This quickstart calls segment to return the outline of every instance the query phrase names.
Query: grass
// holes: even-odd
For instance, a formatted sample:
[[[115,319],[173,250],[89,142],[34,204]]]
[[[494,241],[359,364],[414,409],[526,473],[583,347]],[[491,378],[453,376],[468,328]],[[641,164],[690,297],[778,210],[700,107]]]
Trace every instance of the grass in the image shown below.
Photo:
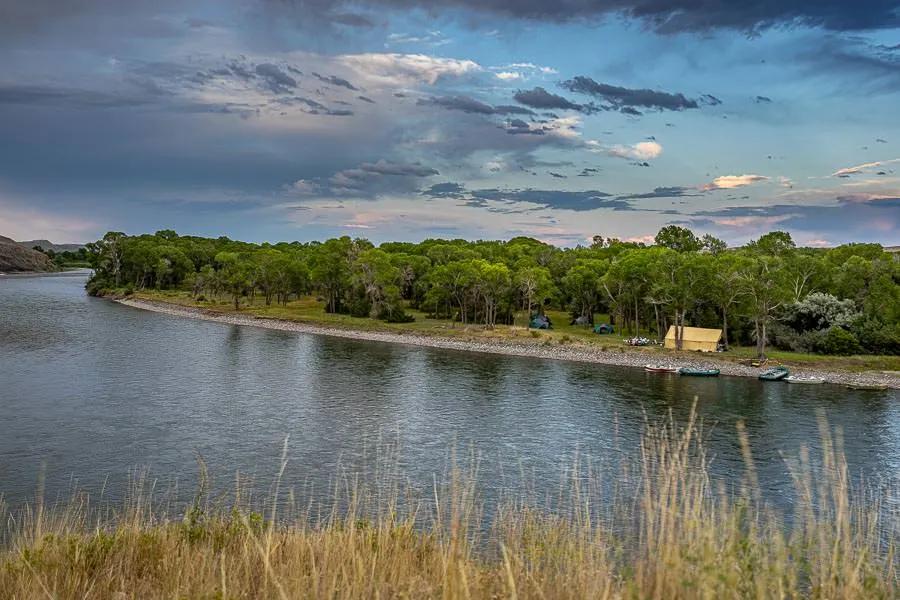
[[[685,425],[647,426],[638,456],[612,479],[626,484],[611,499],[599,494],[603,475],[577,466],[556,510],[525,499],[502,501],[488,519],[477,489],[477,468],[453,469],[450,477],[423,498],[408,490],[371,488],[350,477],[339,483],[331,510],[314,511],[284,497],[277,476],[270,504],[254,511],[237,499],[225,506],[202,492],[181,516],[160,512],[140,489],[117,511],[93,511],[79,498],[52,510],[37,504],[8,515],[5,545],[0,550],[0,596],[13,599],[126,598],[339,598],[704,599],[745,598],[889,599],[898,595],[897,514],[880,504],[897,489],[875,492],[850,480],[837,437],[822,421],[823,455],[816,462],[801,457],[789,463],[795,480],[797,504],[790,521],[761,502],[751,451],[741,427],[737,429],[745,451],[746,473],[742,484],[731,490],[710,479],[699,430],[693,418]]]
[[[570,325],[570,315],[563,311],[546,311],[554,325],[554,329],[537,331],[527,329],[525,312],[516,313],[514,326],[498,325],[492,331],[477,325],[465,325],[447,320],[429,318],[426,313],[411,309],[407,311],[416,318],[412,323],[392,324],[372,319],[326,313],[322,302],[312,297],[304,297],[284,305],[265,306],[261,299],[252,304],[243,304],[241,313],[257,316],[360,331],[383,331],[458,338],[470,340],[507,340],[521,342],[578,345],[593,349],[615,350],[646,354],[649,360],[664,358],[680,358],[696,361],[697,353],[671,351],[660,346],[632,347],[624,345],[625,334],[597,335],[589,327]],[[827,356],[769,349],[767,353],[772,361],[790,366],[854,372],[875,371],[900,371],[900,356],[859,355],[855,356]],[[160,301],[223,312],[234,312],[233,305],[225,298],[196,302],[188,292],[173,290],[143,290],[134,294],[135,298]],[[732,346],[727,353],[703,354],[703,361],[737,362],[755,357],[755,347]],[[608,314],[596,314],[596,323],[611,322]],[[651,332],[643,332],[650,338],[657,337]]]

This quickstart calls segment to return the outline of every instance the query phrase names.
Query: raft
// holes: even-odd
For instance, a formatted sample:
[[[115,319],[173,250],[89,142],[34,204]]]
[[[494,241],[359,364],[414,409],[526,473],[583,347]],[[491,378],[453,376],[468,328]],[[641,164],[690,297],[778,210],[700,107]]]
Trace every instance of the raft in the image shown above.
[[[788,368],[782,366],[778,366],[767,370],[759,374],[758,379],[766,381],[774,381],[781,380],[788,376],[790,373]]]
[[[677,371],[681,375],[687,376],[706,377],[717,377],[720,373],[720,369],[711,369],[689,368],[682,368]]]
[[[649,364],[644,367],[646,372],[661,373],[674,373],[678,371],[678,369],[674,367],[670,367],[658,365]]]
[[[888,386],[884,384],[854,384],[852,383],[845,386],[849,389],[855,390],[876,391],[880,391],[888,389]]]
[[[825,380],[823,378],[794,376],[793,375],[785,378],[784,381],[794,384],[823,384]]]

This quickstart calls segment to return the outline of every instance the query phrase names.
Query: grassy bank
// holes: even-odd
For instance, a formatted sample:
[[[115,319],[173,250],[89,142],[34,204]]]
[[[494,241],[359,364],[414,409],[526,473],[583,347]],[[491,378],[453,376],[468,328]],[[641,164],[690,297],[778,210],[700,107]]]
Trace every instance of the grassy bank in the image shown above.
[[[676,359],[680,355],[696,361],[698,354],[689,352],[680,353],[657,346],[643,347],[631,347],[622,343],[626,336],[620,333],[609,335],[595,335],[591,328],[569,324],[570,316],[565,311],[548,311],[555,329],[538,331],[526,329],[526,316],[524,312],[516,315],[516,325],[499,325],[490,330],[478,325],[466,325],[448,320],[431,318],[425,313],[411,309],[406,309],[416,320],[409,323],[388,323],[374,319],[327,313],[322,302],[313,297],[303,297],[287,304],[266,306],[261,298],[252,303],[245,300],[239,312],[255,316],[315,325],[360,331],[380,331],[426,335],[481,341],[502,340],[531,341],[535,343],[582,345],[592,348],[603,348],[646,355],[648,362],[659,359]],[[767,352],[771,360],[789,366],[851,372],[878,371],[900,371],[900,356],[831,356],[799,353],[772,349]],[[134,298],[168,303],[226,313],[235,313],[232,303],[226,299],[195,300],[188,292],[167,290],[143,290],[133,294]],[[727,353],[704,354],[703,361],[739,362],[755,357],[755,347],[732,347]],[[597,323],[610,322],[609,315],[599,314],[594,317]],[[643,332],[649,337],[656,337],[653,333]]]
[[[895,598],[898,592],[897,518],[880,504],[892,491],[876,493],[851,484],[837,441],[823,424],[824,455],[816,461],[791,461],[798,504],[790,522],[761,503],[750,449],[745,441],[746,477],[735,490],[711,481],[696,427],[692,424],[647,428],[639,455],[615,479],[633,484],[610,499],[598,496],[600,475],[577,469],[559,507],[551,510],[529,500],[503,502],[485,528],[475,469],[456,470],[422,498],[408,490],[370,488],[349,477],[336,485],[335,504],[323,513],[288,501],[275,483],[272,505],[254,512],[237,499],[228,505],[202,494],[181,516],[159,511],[148,497],[138,494],[117,512],[93,511],[77,500],[51,510],[38,505],[9,516],[6,546],[0,552],[0,589],[4,598],[519,598],[805,598],[840,599]]]

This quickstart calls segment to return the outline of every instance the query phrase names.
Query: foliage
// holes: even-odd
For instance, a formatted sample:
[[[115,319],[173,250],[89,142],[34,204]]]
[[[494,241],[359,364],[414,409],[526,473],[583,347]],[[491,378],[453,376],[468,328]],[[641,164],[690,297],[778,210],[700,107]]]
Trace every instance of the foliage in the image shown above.
[[[236,311],[253,302],[284,304],[311,294],[320,299],[327,312],[402,322],[409,321],[408,309],[422,310],[428,315],[491,328],[499,324],[512,324],[517,311],[527,316],[549,310],[564,310],[590,324],[597,313],[609,313],[620,332],[661,338],[671,324],[724,328],[727,340],[742,344],[755,342],[761,355],[771,339],[778,347],[818,351],[826,331],[837,325],[851,333],[865,352],[896,352],[900,319],[900,260],[875,244],[850,244],[827,250],[796,247],[788,233],[771,232],[741,248],[728,249],[723,241],[674,225],[661,229],[652,247],[596,235],[589,247],[559,248],[522,236],[505,242],[428,239],[417,243],[387,242],[377,247],[367,240],[344,237],[309,243],[250,244],[223,237],[215,239],[179,235],[170,230],[135,237],[112,231],[86,247],[82,256],[96,271],[87,288],[91,294],[121,293],[122,288],[190,291],[194,298],[227,298]]]

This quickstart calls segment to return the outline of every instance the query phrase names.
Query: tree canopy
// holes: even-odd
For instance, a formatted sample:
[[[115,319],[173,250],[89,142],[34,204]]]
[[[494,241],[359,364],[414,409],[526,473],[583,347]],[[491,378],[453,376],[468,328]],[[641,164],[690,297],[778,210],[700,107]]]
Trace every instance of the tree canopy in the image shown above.
[[[830,249],[797,248],[788,232],[773,231],[740,248],[727,248],[723,241],[673,225],[661,229],[651,246],[595,236],[590,246],[559,248],[524,236],[505,241],[427,239],[419,243],[389,242],[376,246],[368,240],[344,236],[319,242],[246,243],[229,239],[180,236],[170,229],[135,237],[112,231],[86,247],[84,255],[96,272],[87,286],[94,294],[109,289],[183,289],[194,295],[227,298],[236,310],[253,301],[285,304],[303,296],[316,296],[328,312],[395,321],[410,320],[410,308],[435,317],[488,327],[513,323],[518,310],[529,316],[549,309],[566,310],[581,322],[593,322],[596,313],[609,314],[620,331],[649,334],[661,338],[670,325],[724,328],[727,342],[756,345],[761,356],[769,343],[796,351],[900,353],[900,260],[877,244],[850,244]]]

